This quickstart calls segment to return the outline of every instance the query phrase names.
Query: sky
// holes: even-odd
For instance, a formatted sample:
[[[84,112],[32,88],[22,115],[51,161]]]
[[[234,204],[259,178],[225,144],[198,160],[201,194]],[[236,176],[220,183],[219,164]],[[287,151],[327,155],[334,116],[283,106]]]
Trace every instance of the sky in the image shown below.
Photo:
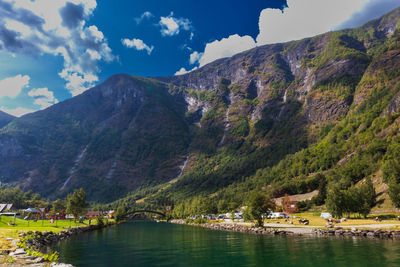
[[[390,11],[400,5],[400,0],[205,0],[165,0],[16,0],[0,0],[0,109],[13,115],[19,116],[45,108],[82,93],[116,73],[124,73],[143,76],[162,76],[181,75],[205,65],[217,59],[230,56],[249,49],[266,44],[296,40],[334,30],[359,26]]]

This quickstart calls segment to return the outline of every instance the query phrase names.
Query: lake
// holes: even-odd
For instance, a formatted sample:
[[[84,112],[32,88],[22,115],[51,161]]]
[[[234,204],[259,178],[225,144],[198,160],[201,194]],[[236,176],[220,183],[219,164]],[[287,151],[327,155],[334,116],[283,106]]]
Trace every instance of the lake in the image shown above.
[[[61,262],[71,263],[75,266],[400,266],[400,242],[389,240],[373,240],[358,238],[312,237],[287,237],[265,236],[212,230],[199,227],[144,221],[133,221],[106,229],[82,234],[63,241],[57,244],[55,248],[60,252]]]

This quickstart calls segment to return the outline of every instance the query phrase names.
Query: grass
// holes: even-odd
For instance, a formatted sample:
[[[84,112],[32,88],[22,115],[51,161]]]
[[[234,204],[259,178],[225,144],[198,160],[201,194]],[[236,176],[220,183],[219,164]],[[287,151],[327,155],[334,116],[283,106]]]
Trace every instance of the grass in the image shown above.
[[[4,239],[9,238],[18,239],[18,232],[37,231],[51,231],[56,233],[71,227],[77,227],[82,226],[89,225],[89,220],[85,220],[83,223],[75,222],[72,220],[61,220],[55,221],[52,225],[49,220],[39,220],[35,222],[31,220],[24,220],[16,218],[15,221],[15,226],[8,225],[9,221],[14,222],[14,218],[5,216],[0,216],[0,250],[8,250],[13,248],[10,241]],[[92,220],[90,224],[96,224],[96,220]]]
[[[400,221],[393,219],[384,219],[378,222],[374,221],[374,218],[378,216],[372,214],[367,219],[361,218],[346,218],[348,221],[335,224],[335,225],[345,227],[349,227],[355,225],[363,225],[384,224],[399,224],[400,228]],[[308,212],[299,213],[293,214],[290,216],[296,216],[296,219],[292,220],[294,225],[303,225],[297,221],[301,218],[309,220],[309,226],[324,226],[328,223],[325,219],[321,218],[319,213]],[[287,224],[284,219],[269,219],[265,221],[268,223],[274,223],[278,222],[283,224]],[[389,214],[395,217],[398,215],[396,214]]]

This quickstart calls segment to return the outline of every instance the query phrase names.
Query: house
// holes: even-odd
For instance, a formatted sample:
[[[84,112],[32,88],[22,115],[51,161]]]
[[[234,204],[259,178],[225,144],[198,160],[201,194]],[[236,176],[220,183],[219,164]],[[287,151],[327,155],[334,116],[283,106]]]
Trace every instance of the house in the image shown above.
[[[283,208],[284,212],[289,213],[294,213],[298,212],[298,208],[297,201],[293,200],[292,200],[288,197],[283,200]]]
[[[4,213],[4,212],[13,210],[13,204],[0,204],[0,213]]]
[[[115,217],[115,211],[114,210],[110,210],[109,212],[108,210],[107,216],[110,220],[111,219]]]
[[[46,211],[45,213],[45,208],[29,208],[24,210],[24,213],[28,215],[25,216],[26,219],[29,218],[35,217],[37,219],[44,218]]]
[[[103,212],[99,211],[88,211],[85,216],[86,218],[91,219],[95,219],[99,216],[103,216]]]

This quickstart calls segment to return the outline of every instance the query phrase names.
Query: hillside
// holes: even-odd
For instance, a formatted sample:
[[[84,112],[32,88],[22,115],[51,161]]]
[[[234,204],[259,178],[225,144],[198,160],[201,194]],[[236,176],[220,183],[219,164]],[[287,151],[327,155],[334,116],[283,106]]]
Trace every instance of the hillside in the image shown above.
[[[0,127],[3,127],[12,121],[15,117],[11,115],[0,110]]]
[[[75,188],[84,187],[92,201],[108,202],[127,195],[124,201],[132,202],[147,196],[145,204],[163,201],[179,203],[199,196],[206,197],[222,210],[232,209],[242,204],[251,190],[266,190],[279,197],[285,194],[303,194],[328,185],[338,184],[344,190],[383,169],[383,182],[395,184],[399,182],[394,178],[400,171],[397,160],[400,89],[400,8],[359,28],[327,33],[315,37],[288,43],[262,46],[228,58],[218,60],[188,74],[171,77],[144,78],[118,74],[80,95],[44,110],[15,119],[0,130],[0,181],[36,191],[50,198],[63,196]]]

